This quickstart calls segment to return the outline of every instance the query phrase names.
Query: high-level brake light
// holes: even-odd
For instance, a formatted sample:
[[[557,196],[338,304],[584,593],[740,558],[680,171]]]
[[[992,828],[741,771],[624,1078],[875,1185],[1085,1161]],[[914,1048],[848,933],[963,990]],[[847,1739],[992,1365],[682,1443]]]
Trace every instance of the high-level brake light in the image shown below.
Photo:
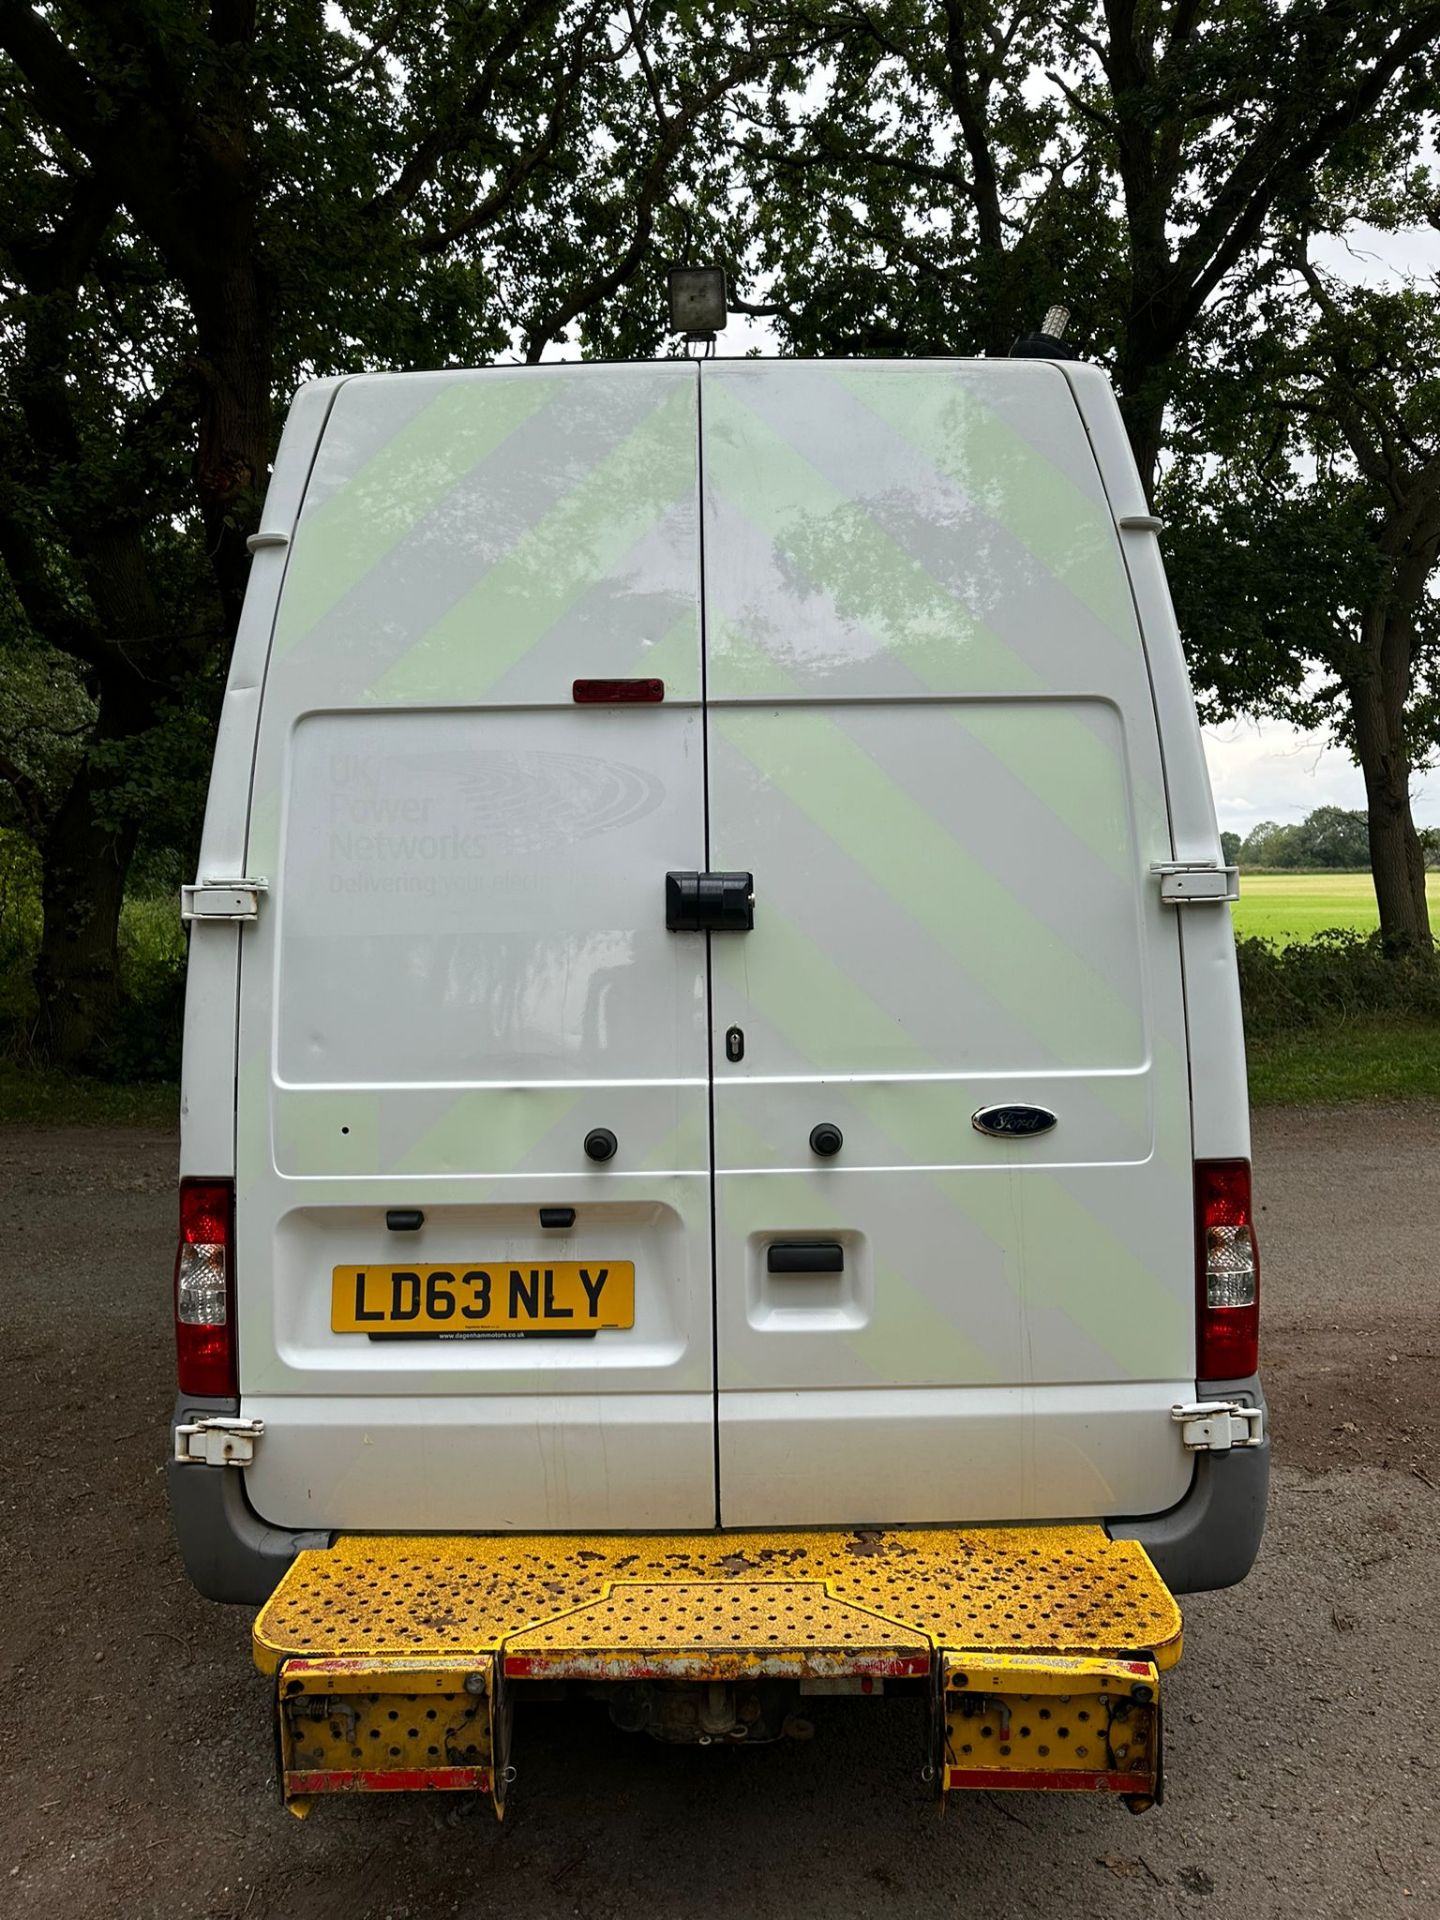
[[[181,1182],[179,1238],[175,1275],[175,1317],[178,1383],[181,1393],[227,1398],[237,1393],[233,1312],[233,1241],[234,1191],[232,1182],[188,1179]]]
[[[1259,1259],[1252,1218],[1251,1173],[1249,1161],[1198,1161],[1196,1168],[1197,1293],[1197,1375],[1202,1380],[1238,1380],[1255,1372],[1258,1365]]]
[[[613,679],[578,679],[573,682],[572,691],[573,701],[578,704],[650,704],[663,702],[664,696],[664,681],[657,678]]]

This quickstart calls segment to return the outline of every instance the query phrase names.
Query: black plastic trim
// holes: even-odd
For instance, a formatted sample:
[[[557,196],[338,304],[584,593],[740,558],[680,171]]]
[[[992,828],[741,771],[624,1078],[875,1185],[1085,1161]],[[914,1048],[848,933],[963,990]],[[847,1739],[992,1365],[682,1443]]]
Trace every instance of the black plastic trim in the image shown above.
[[[1041,333],[1033,333],[1016,338],[1009,351],[1009,357],[1038,358],[1052,360],[1079,361],[1083,358],[1078,348],[1063,339]]]
[[[273,1527],[256,1516],[246,1497],[242,1469],[177,1464],[174,1458],[174,1427],[184,1421],[240,1411],[238,1399],[176,1398],[165,1477],[175,1532],[187,1574],[202,1596],[216,1601],[257,1606],[268,1599],[298,1552],[331,1546],[334,1536],[330,1531],[295,1531]]]
[[[1270,1472],[1270,1443],[1266,1408],[1266,1436],[1260,1446],[1235,1449],[1225,1454],[1197,1453],[1191,1487],[1179,1504],[1160,1515],[1110,1520],[1107,1529],[1112,1538],[1134,1540],[1141,1544],[1172,1592],[1182,1594],[1222,1589],[1242,1582],[1255,1563],[1264,1532]],[[1243,1380],[1199,1382],[1196,1394],[1199,1400],[1230,1400],[1264,1409],[1266,1404],[1258,1375]]]
[[[767,1251],[767,1268],[770,1273],[835,1273],[844,1271],[844,1250],[840,1242],[772,1242]]]

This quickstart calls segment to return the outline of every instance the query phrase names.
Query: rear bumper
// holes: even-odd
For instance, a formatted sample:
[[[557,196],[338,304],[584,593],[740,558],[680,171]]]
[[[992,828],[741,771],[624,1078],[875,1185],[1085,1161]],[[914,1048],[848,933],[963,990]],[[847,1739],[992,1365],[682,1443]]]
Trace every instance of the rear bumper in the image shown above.
[[[1220,1454],[1203,1453],[1196,1456],[1194,1478],[1185,1498],[1167,1513],[1110,1520],[1107,1530],[1113,1538],[1141,1543],[1172,1593],[1183,1594],[1221,1589],[1237,1584],[1247,1576],[1257,1557],[1265,1525],[1270,1469],[1268,1411],[1258,1375],[1240,1381],[1200,1382],[1199,1399],[1232,1400],[1266,1409],[1266,1436],[1260,1445]]]
[[[299,1551],[328,1547],[334,1535],[328,1532],[300,1532],[271,1526],[254,1513],[246,1498],[243,1473],[237,1469],[176,1465],[174,1431],[178,1424],[200,1417],[238,1413],[239,1402],[233,1399],[202,1399],[191,1396],[176,1399],[166,1466],[167,1489],[178,1546],[189,1578],[202,1596],[217,1601],[259,1606],[268,1599]]]
[[[1244,1579],[1256,1557],[1264,1527],[1270,1464],[1269,1438],[1261,1446],[1223,1455],[1199,1454],[1189,1492],[1175,1507],[1159,1515],[1112,1518],[1106,1526],[1111,1538],[1142,1544],[1170,1591],[1180,1594],[1224,1588]],[[258,1606],[267,1601],[297,1553],[330,1545],[333,1533],[276,1528],[259,1518],[249,1506],[241,1471],[174,1465],[173,1430],[167,1481],[177,1539],[188,1574],[200,1593],[213,1600]],[[1259,1378],[1239,1382],[1200,1382],[1201,1398],[1235,1398],[1251,1405],[1265,1405]],[[178,1399],[174,1423],[200,1415],[237,1412],[237,1401]]]

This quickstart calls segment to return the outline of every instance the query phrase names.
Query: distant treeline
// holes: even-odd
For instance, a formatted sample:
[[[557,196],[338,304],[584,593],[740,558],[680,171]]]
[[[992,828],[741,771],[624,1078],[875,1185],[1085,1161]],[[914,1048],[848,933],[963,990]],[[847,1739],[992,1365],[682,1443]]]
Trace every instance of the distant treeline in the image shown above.
[[[1326,805],[1311,812],[1303,821],[1286,825],[1262,820],[1245,837],[1230,831],[1221,835],[1226,860],[1243,868],[1282,870],[1339,870],[1362,871],[1369,868],[1371,859],[1366,813]],[[1440,826],[1418,830],[1427,868],[1440,867]]]

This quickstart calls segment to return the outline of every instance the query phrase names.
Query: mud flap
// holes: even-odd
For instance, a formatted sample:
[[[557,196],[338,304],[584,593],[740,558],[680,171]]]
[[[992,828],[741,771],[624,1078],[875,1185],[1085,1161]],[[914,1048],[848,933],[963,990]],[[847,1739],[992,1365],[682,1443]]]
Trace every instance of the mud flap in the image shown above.
[[[490,1791],[496,1820],[504,1820],[509,1785],[515,1774],[510,1757],[513,1720],[513,1704],[510,1698],[501,1662],[497,1659],[491,1666],[489,1701],[489,1723],[491,1754],[491,1770]]]
[[[285,1806],[299,1818],[309,1814],[315,1795],[338,1792],[456,1791],[494,1794],[495,1731],[500,1728],[508,1761],[508,1716],[497,1710],[495,1663],[466,1656],[443,1658],[359,1658],[353,1657],[284,1660],[276,1676],[280,1783]]]
[[[1161,1729],[1158,1668],[1151,1659],[978,1654],[951,1651],[943,1656],[944,1744],[941,1767],[944,1790],[1031,1790],[1108,1791],[1122,1795],[1133,1811],[1143,1811],[1161,1797]]]

